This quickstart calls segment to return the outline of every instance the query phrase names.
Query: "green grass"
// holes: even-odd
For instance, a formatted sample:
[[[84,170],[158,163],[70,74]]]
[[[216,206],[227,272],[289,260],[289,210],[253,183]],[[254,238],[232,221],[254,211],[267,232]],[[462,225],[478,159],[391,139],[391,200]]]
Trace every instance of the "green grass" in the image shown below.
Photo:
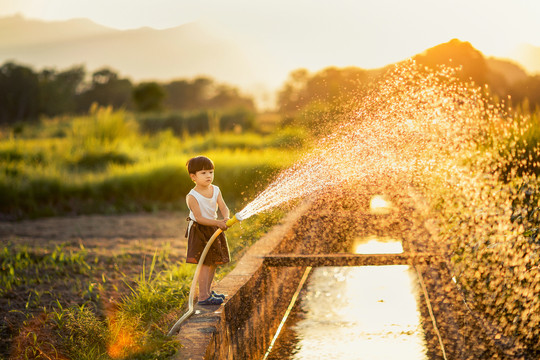
[[[0,141],[0,213],[4,218],[15,219],[68,214],[103,213],[113,213],[162,209],[185,209],[184,197],[192,185],[185,169],[185,163],[192,156],[203,154],[213,159],[216,165],[216,184],[222,188],[227,201],[233,204],[242,204],[245,198],[251,197],[267,184],[278,171],[288,166],[298,158],[300,149],[308,144],[304,133],[298,129],[286,129],[270,135],[229,133],[189,137],[177,137],[169,130],[151,135],[140,133],[138,123],[130,113],[106,109],[95,109],[88,116],[69,119],[43,121],[35,125],[40,131],[30,129],[31,125],[25,125],[26,131],[18,134],[8,129]],[[60,132],[65,135],[60,137],[52,136]]]

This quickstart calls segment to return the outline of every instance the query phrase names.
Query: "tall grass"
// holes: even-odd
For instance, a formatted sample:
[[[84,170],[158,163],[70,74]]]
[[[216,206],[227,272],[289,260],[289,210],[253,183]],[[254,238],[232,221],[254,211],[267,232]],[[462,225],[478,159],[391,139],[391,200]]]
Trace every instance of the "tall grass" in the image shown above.
[[[0,141],[0,217],[11,219],[65,214],[104,213],[164,209],[185,210],[185,196],[193,186],[185,169],[185,163],[192,156],[203,154],[213,159],[216,166],[216,181],[232,211],[238,210],[269,182],[276,173],[296,160],[308,140],[302,130],[286,129],[270,135],[229,133],[190,136],[180,135],[168,130],[148,134],[140,131],[140,123],[131,114],[106,108],[94,108],[88,116],[47,120],[13,129],[3,129]],[[170,263],[165,255],[156,253],[137,278],[124,278],[127,291],[113,307],[101,298],[108,287],[118,288],[107,280],[105,267],[111,260],[116,268],[120,259],[101,260],[92,258],[84,248],[74,250],[61,246],[51,251],[8,245],[1,250],[0,296],[4,298],[15,292],[25,292],[26,304],[19,306],[16,314],[23,324],[13,340],[13,353],[22,358],[125,359],[165,359],[174,354],[180,345],[175,340],[165,336],[170,326],[182,313],[195,267],[182,263]],[[216,277],[223,278],[246,249],[283,216],[277,212],[255,217],[228,231],[232,260],[231,264],[220,269]]]

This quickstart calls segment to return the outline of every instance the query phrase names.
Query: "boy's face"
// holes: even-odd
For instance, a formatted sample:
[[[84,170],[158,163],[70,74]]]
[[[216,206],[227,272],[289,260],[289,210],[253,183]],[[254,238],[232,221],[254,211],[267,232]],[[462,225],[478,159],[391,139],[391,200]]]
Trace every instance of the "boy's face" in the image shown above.
[[[195,182],[196,185],[204,186],[208,186],[213,182],[214,176],[214,170],[212,169],[210,170],[202,170],[198,171],[194,174],[190,174],[191,179]]]

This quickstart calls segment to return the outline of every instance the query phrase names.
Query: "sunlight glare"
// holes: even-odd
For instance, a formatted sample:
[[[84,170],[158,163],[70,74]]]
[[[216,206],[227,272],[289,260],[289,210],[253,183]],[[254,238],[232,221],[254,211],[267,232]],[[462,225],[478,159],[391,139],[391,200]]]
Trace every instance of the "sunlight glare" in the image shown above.
[[[398,240],[392,239],[380,239],[376,237],[371,237],[366,239],[359,239],[355,241],[354,250],[354,254],[396,254],[403,253],[403,249],[402,242]]]

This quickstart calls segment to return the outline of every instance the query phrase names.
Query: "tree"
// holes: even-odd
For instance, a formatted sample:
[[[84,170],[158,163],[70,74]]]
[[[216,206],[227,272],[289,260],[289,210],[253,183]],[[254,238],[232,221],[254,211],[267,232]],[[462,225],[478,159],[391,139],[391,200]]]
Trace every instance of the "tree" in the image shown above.
[[[368,80],[368,71],[354,67],[340,68],[332,67],[328,67],[312,75],[306,69],[299,69],[292,72],[278,95],[278,106],[282,114],[289,117],[293,116],[306,107],[312,107],[314,102],[330,106],[334,106],[344,102],[357,94],[359,90]]]
[[[116,73],[108,68],[105,68],[92,73],[92,81],[89,87],[78,96],[78,110],[82,112],[87,112],[92,105],[92,104],[96,103],[101,106],[111,106],[114,108],[130,108],[132,105],[132,96],[133,86],[130,80],[126,79],[120,79]]]
[[[227,85],[220,85],[215,88],[213,96],[208,100],[207,105],[208,108],[215,109],[224,110],[236,108],[244,108],[248,110],[254,111],[255,109],[254,103],[252,99],[247,97],[242,96],[239,92],[238,89]]]
[[[135,103],[136,109],[143,112],[152,111],[158,111],[162,109],[162,104],[165,97],[165,92],[161,86],[155,82],[145,82],[147,83],[142,83],[135,87],[133,91],[133,99]]]
[[[468,82],[472,79],[476,84],[481,85],[486,84],[488,80],[488,66],[482,53],[476,49],[468,42],[464,42],[457,39],[453,39],[446,43],[438,45],[429,49],[423,53],[414,57],[418,64],[433,68],[442,65],[461,68],[458,74],[461,80]]]
[[[306,101],[305,93],[309,77],[309,72],[305,69],[297,69],[289,74],[288,78],[282,89],[278,94],[278,106],[281,113],[287,115],[293,114],[301,107],[305,105]]]
[[[192,81],[184,80],[177,80],[163,86],[166,93],[166,99],[164,100],[164,104],[168,109],[177,110],[195,110],[203,108],[208,100],[213,80],[203,77],[199,77]]]
[[[31,68],[13,63],[14,62],[7,62],[0,69],[0,122],[8,123],[12,123],[19,120],[36,118],[38,116],[39,82],[37,74]]]
[[[533,111],[540,108],[540,75],[535,75],[533,76],[529,76],[527,79],[517,83],[513,87],[511,93],[512,97],[512,101],[517,104],[521,103],[525,101],[527,104],[527,109],[523,110]]]
[[[77,103],[76,101],[77,91],[81,85],[85,75],[84,67],[80,66],[60,72],[48,69],[43,70],[39,75],[39,90],[40,95],[39,108],[39,113],[49,116],[75,112]]]

